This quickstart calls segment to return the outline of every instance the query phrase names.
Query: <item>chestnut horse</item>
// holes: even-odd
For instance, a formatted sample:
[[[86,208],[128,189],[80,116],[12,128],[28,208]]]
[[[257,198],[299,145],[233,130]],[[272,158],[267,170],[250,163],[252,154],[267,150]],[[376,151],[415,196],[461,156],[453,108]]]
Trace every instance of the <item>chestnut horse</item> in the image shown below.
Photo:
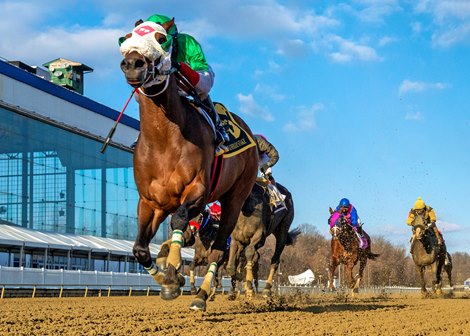
[[[412,257],[417,271],[420,276],[421,284],[421,292],[424,298],[429,294],[426,288],[425,271],[426,267],[430,267],[433,280],[432,281],[432,288],[433,292],[439,295],[442,294],[442,272],[445,262],[446,255],[445,244],[440,249],[438,246],[436,237],[433,230],[427,226],[424,216],[419,214],[416,214],[411,224],[413,227],[415,237],[412,241],[411,248]]]
[[[353,294],[358,292],[358,291],[365,267],[368,259],[375,260],[379,255],[371,252],[371,242],[370,238],[364,230],[363,232],[367,241],[367,246],[365,249],[359,248],[359,241],[351,225],[345,220],[343,216],[340,216],[331,227],[330,231],[332,235],[331,242],[331,252],[329,270],[329,289],[334,291],[333,280],[335,271],[338,265],[343,264],[345,265],[345,269],[346,281],[348,288],[352,289]],[[359,273],[353,278],[352,273],[354,267],[359,260]],[[330,215],[329,223],[332,219]],[[331,208],[329,213],[332,213]]]
[[[248,196],[256,179],[258,159],[257,148],[253,146],[234,156],[225,158],[218,185],[214,192],[211,188],[211,173],[215,159],[214,131],[195,106],[179,95],[177,81],[171,63],[171,47],[166,50],[159,44],[172,39],[166,32],[174,24],[172,20],[160,26],[145,22],[135,28],[122,44],[120,50],[124,57],[121,68],[128,83],[139,91],[140,133],[135,149],[134,158],[134,175],[139,194],[138,209],[138,229],[133,251],[136,258],[161,286],[160,296],[166,300],[174,299],[180,295],[180,290],[184,283],[184,277],[180,274],[181,258],[181,248],[184,244],[183,233],[186,229],[189,221],[203,211],[205,206],[209,201],[218,200],[222,208],[220,226],[208,259],[208,270],[199,292],[189,307],[194,310],[205,310],[207,297],[211,290],[213,274],[222,261],[226,242],[234,228],[243,203]],[[152,262],[149,249],[149,243],[156,233],[160,225],[171,214],[172,239],[162,246],[156,264]],[[252,133],[246,123],[237,116],[233,115],[236,122],[252,139]],[[237,126],[229,122],[232,129]]]
[[[227,267],[228,272],[232,277],[235,275],[236,267],[241,252],[244,251],[246,262],[245,295],[249,301],[253,295],[253,286],[252,282],[254,278],[253,269],[255,266],[257,250],[264,246],[265,241],[268,236],[272,234],[276,237],[276,244],[274,253],[271,259],[271,264],[270,271],[263,294],[267,297],[271,292],[273,277],[279,265],[281,255],[286,245],[292,245],[299,234],[301,230],[293,230],[289,232],[294,216],[294,206],[291,193],[281,184],[276,183],[278,189],[285,196],[285,203],[287,208],[275,213],[271,209],[267,188],[257,184],[262,183],[266,184],[266,179],[255,184],[252,191],[243,208],[235,228],[232,234],[232,239],[230,249],[230,255]]]

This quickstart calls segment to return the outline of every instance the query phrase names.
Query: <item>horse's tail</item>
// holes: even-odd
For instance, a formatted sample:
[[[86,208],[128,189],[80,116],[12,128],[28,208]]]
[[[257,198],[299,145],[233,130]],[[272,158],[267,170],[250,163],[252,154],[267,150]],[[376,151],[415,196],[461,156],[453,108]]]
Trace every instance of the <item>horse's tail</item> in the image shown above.
[[[373,260],[374,260],[380,256],[380,254],[372,253],[373,252],[368,252],[367,254],[367,258]]]
[[[297,228],[289,232],[287,237],[286,244],[284,245],[288,246],[293,245],[298,237],[301,233],[301,229],[299,228]]]

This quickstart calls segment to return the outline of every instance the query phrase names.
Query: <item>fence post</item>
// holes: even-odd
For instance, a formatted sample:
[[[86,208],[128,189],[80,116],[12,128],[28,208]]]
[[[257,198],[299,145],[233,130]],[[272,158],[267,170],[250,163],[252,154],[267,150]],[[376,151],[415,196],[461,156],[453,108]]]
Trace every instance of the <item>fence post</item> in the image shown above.
[[[129,298],[132,294],[132,287],[130,287],[129,290],[129,296],[128,294]]]
[[[149,296],[150,288],[151,287],[147,287],[147,292],[146,296]]]
[[[35,296],[36,292],[36,286],[33,287],[32,298],[36,297]]]
[[[110,297],[111,287],[110,285],[108,288],[108,291],[107,296]]]
[[[59,298],[62,298],[63,290],[63,286],[61,286],[59,294]]]
[[[3,299],[4,297],[5,290],[5,286],[2,286],[2,289],[0,299]]]
[[[88,291],[88,286],[86,286],[85,291],[84,297],[87,297]]]

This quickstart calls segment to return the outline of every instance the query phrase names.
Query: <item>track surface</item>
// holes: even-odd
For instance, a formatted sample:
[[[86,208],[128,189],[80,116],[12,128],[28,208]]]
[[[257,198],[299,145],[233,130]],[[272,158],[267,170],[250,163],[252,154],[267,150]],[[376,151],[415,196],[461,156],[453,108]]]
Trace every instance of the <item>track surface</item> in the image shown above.
[[[204,336],[221,335],[278,335],[470,335],[470,297],[465,295],[443,298],[422,299],[415,295],[387,296],[378,297],[362,296],[353,299],[343,295],[298,296],[275,297],[269,300],[257,296],[251,303],[246,303],[243,299],[228,301],[226,296],[218,296],[214,302],[208,302],[207,312],[194,312],[188,309],[193,297],[185,296],[171,302],[166,302],[155,296],[147,297],[115,297],[6,299],[0,300],[0,335],[200,335]]]

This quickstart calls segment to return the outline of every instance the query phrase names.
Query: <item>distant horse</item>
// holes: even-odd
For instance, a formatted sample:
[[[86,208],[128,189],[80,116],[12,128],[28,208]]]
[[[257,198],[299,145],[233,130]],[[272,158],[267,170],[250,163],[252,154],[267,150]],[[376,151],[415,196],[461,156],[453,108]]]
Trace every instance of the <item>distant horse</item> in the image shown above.
[[[415,232],[411,247],[411,251],[412,257],[421,280],[421,292],[423,296],[427,296],[429,294],[426,288],[426,282],[424,273],[426,267],[430,267],[433,279],[432,282],[432,288],[433,292],[439,295],[442,294],[442,276],[441,276],[443,265],[444,267],[446,253],[444,244],[441,249],[438,246],[438,241],[433,230],[426,225],[424,215],[416,214],[411,224]]]
[[[138,211],[138,231],[133,249],[133,253],[138,261],[155,279],[161,286],[160,296],[167,300],[174,299],[180,295],[180,289],[184,284],[184,278],[179,271],[181,264],[181,248],[184,244],[183,232],[187,229],[189,220],[197,216],[211,200],[220,200],[222,211],[219,229],[208,259],[209,269],[198,294],[189,307],[195,310],[205,310],[207,297],[211,290],[212,277],[215,270],[221,262],[226,242],[234,227],[243,204],[251,190],[257,175],[258,154],[255,146],[249,147],[239,154],[225,158],[216,190],[211,190],[211,172],[214,166],[215,158],[214,131],[195,106],[179,95],[176,76],[171,66],[171,48],[165,51],[160,44],[165,42],[169,37],[166,32],[175,24],[172,20],[160,26],[152,27],[145,22],[135,28],[132,34],[121,44],[121,52],[124,56],[121,67],[127,81],[132,86],[139,89],[140,133],[134,152],[134,176],[139,194]],[[156,233],[161,223],[171,213],[172,239],[164,244],[158,256],[156,265],[152,262],[149,249],[149,242]],[[253,135],[246,123],[237,116],[233,115],[235,123],[229,122],[231,129],[244,130],[251,140]],[[144,36],[146,45],[143,49],[140,44]]]
[[[359,240],[351,225],[345,220],[343,216],[341,216],[336,220],[335,220],[330,229],[332,235],[331,242],[331,252],[329,270],[329,289],[334,290],[333,280],[335,271],[338,265],[343,264],[345,265],[345,269],[346,281],[348,288],[352,289],[353,294],[358,292],[358,291],[368,259],[375,260],[380,255],[371,252],[371,240],[367,233],[363,230],[363,234],[365,237],[367,242],[367,246],[365,249],[359,248]],[[359,260],[359,273],[353,278],[352,273],[354,267]],[[329,222],[333,220],[333,211],[330,209],[331,216],[330,217]]]
[[[232,239],[230,249],[230,255],[227,268],[231,276],[233,276],[241,253],[243,250],[246,260],[245,294],[247,299],[251,299],[253,294],[253,261],[256,255],[257,250],[264,246],[265,241],[268,236],[272,234],[276,237],[276,244],[275,251],[271,259],[271,264],[270,271],[263,294],[270,295],[274,275],[279,266],[280,258],[285,246],[293,244],[300,231],[296,230],[289,232],[294,216],[294,206],[291,193],[284,187],[278,183],[276,183],[278,189],[285,197],[286,209],[274,213],[270,206],[270,202],[265,180],[255,184],[249,197],[246,201],[232,235]],[[264,186],[259,185],[264,182]]]

